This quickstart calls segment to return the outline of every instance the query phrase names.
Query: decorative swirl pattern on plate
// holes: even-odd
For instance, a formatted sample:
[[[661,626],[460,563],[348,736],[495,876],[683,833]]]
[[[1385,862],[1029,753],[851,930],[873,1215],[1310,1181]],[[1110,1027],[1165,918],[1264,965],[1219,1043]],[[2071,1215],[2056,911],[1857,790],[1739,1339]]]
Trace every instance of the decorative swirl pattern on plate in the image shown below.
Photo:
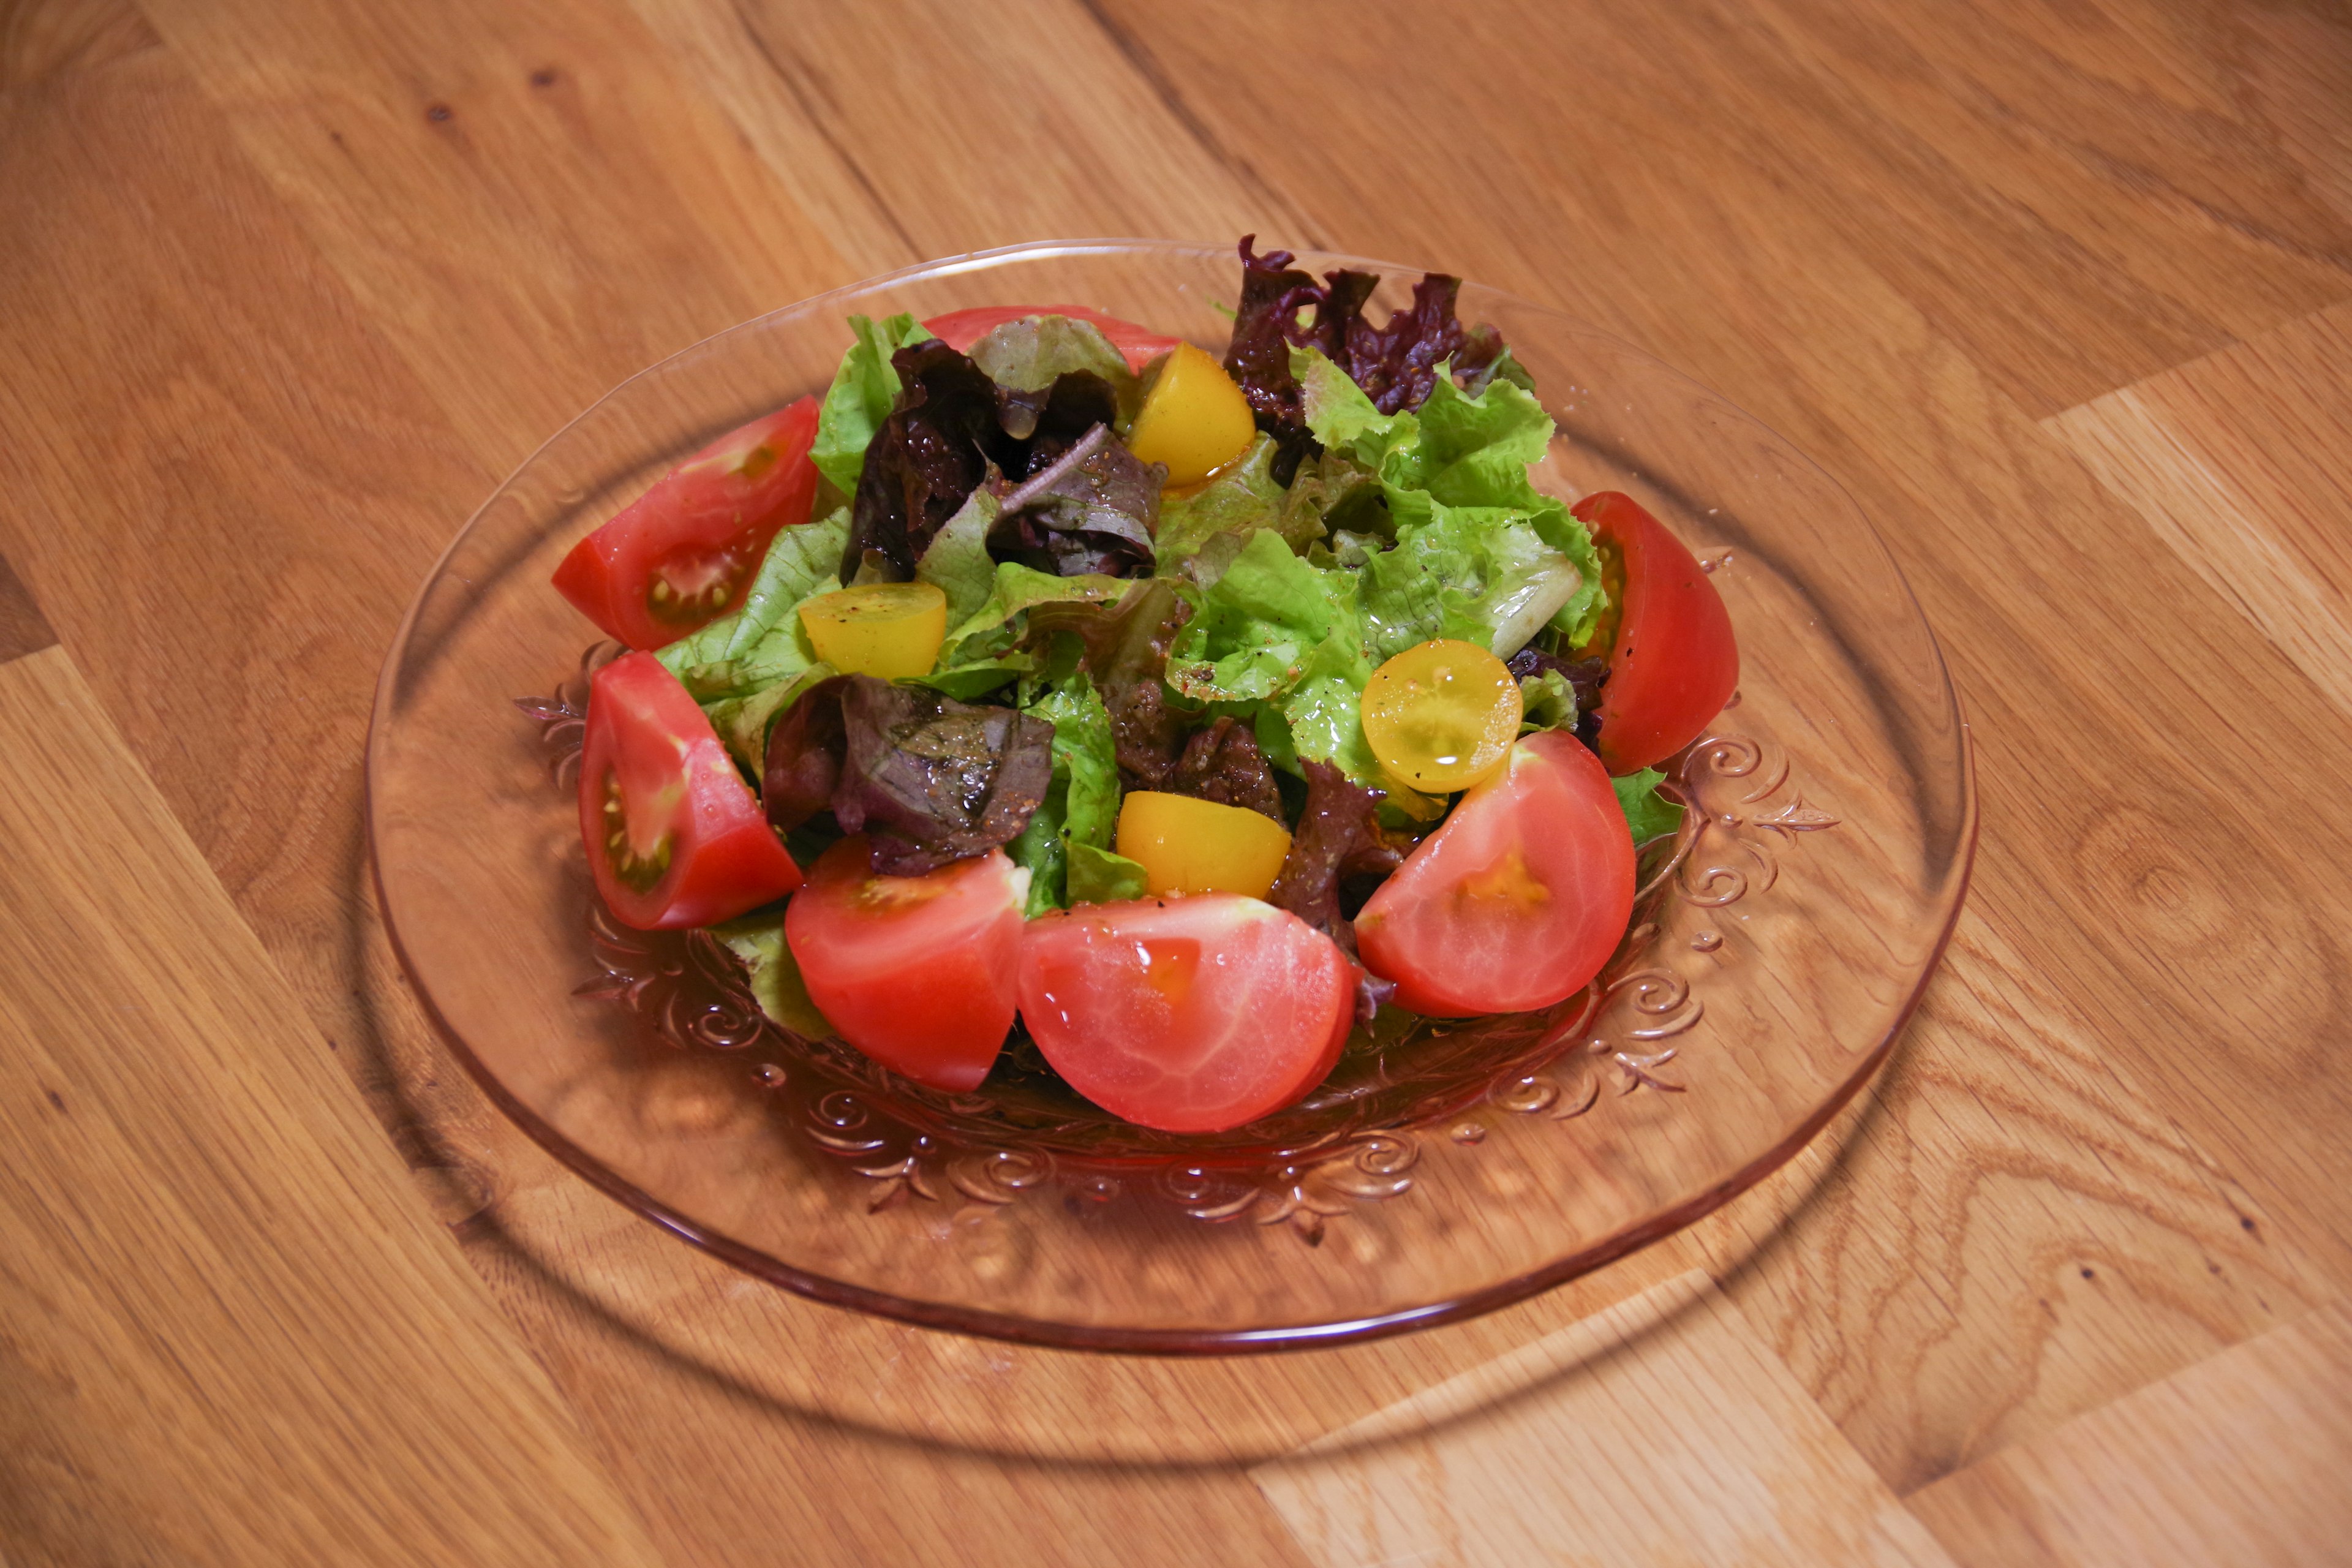
[[[1609,1072],[1620,1098],[1643,1089],[1679,1095],[1689,1086],[1665,1074],[1706,1016],[1691,978],[1668,963],[1663,932],[1676,904],[1718,910],[1770,889],[1780,872],[1775,846],[1838,823],[1788,786],[1790,762],[1778,749],[1738,734],[1713,734],[1690,746],[1662,789],[1686,807],[1679,832],[1643,849],[1633,921],[1612,963],[1585,992],[1546,1012],[1465,1020],[1423,1019],[1390,1011],[1355,1036],[1330,1078],[1301,1104],[1229,1134],[1177,1137],[1120,1122],[1068,1090],[1019,1029],[982,1091],[952,1096],[906,1080],[835,1039],[809,1039],[779,1026],[759,1009],[737,959],[708,934],[629,931],[595,903],[589,911],[591,947],[602,973],[575,993],[631,1009],[664,1047],[710,1053],[757,1051],[746,1080],[805,1142],[866,1182],[863,1207],[961,1201],[978,1217],[1050,1187],[1072,1202],[1108,1202],[1132,1188],[1204,1223],[1285,1226],[1309,1246],[1354,1205],[1404,1195],[1430,1138],[1474,1147],[1487,1136],[1477,1109],[1568,1124],[1594,1110]],[[600,644],[552,700],[518,702],[541,726],[559,783],[576,763],[586,683],[611,647]],[[1683,936],[1684,951],[1719,952],[1723,935],[1707,929]]]

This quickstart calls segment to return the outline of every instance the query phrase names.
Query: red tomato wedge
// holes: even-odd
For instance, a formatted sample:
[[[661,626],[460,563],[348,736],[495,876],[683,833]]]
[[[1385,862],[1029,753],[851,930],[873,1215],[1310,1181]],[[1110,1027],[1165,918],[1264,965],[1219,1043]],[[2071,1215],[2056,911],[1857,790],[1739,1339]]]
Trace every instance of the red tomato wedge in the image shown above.
[[[1120,352],[1131,370],[1139,373],[1150,361],[1174,349],[1181,341],[1085,306],[1065,305],[978,307],[948,313],[923,322],[926,328],[959,353],[967,353],[982,335],[1004,322],[1037,315],[1058,315],[1092,322]]]
[[[1295,915],[1241,894],[1205,895],[1086,906],[1031,921],[1022,939],[1020,1006],[1031,1034],[1053,1068],[1084,1097],[1125,1120],[1164,1131],[1209,1133],[1238,1127],[1296,1102],[1323,1080],[1336,1063],[1353,1020],[1357,974],[1336,943]]]
[[[786,911],[785,936],[813,1001],[846,1042],[897,1073],[946,1092],[971,1091],[986,1078],[1014,1021],[1026,878],[1000,849],[954,862],[918,877],[877,876],[871,871],[868,842],[860,835],[845,839],[820,857]]]
[[[649,653],[627,653],[599,669],[591,685],[579,784],[579,812],[583,837],[597,889],[617,919],[640,930],[693,928],[731,919],[798,888],[803,878],[705,715],[677,679]]]
[[[1467,790],[1447,818],[1372,895],[1354,921],[1360,956],[1372,973],[1397,983],[1397,1005],[1427,1016],[1463,1016],[1543,1008],[1574,994],[1601,971],[1627,929],[1634,890],[1634,850],[1607,773],[1593,753],[1570,735],[1554,730],[1519,740],[1505,765]]]
[[[1603,491],[1586,497],[1570,510],[1590,527],[1605,557],[1612,555],[1622,571],[1615,635],[1609,651],[1610,675],[1601,695],[1598,752],[1611,773],[1629,773],[1664,760],[1694,741],[1720,712],[1738,684],[1738,658],[1729,616],[1715,585],[1686,547],[1639,503],[1619,492]]]
[[[644,495],[578,543],[560,563],[551,579],[555,587],[604,631],[634,649],[657,649],[740,605],[777,531],[807,521],[819,475],[808,457],[818,426],[819,402],[812,395],[723,437],[655,483]]]

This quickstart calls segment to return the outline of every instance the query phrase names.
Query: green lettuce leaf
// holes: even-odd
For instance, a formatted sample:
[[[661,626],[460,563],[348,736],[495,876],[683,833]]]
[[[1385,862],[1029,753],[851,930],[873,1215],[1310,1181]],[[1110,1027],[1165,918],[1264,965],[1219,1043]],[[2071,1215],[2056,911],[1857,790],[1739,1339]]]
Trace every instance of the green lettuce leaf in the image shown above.
[[[1549,623],[1576,643],[1588,637],[1605,604],[1599,562],[1588,531],[1559,500],[1537,491],[1526,470],[1547,453],[1554,423],[1531,393],[1510,379],[1496,379],[1475,397],[1441,374],[1419,412],[1382,416],[1343,370],[1317,351],[1302,349],[1292,353],[1307,419],[1318,442],[1378,475],[1397,536],[1437,522],[1439,506],[1473,510],[1525,521],[1543,546],[1561,556],[1578,575],[1577,584],[1550,613]]]
[[[658,650],[656,657],[700,700],[744,695],[793,678],[817,661],[795,611],[807,599],[839,588],[835,575],[848,532],[848,510],[845,507],[819,521],[778,531],[741,608]]]
[[[1271,437],[1261,435],[1241,460],[1192,493],[1162,497],[1155,540],[1159,575],[1169,575],[1217,535],[1230,533],[1244,537],[1256,529],[1280,529],[1286,492],[1270,472],[1276,447]]]
[[[1139,381],[1122,355],[1096,324],[1050,313],[1002,323],[973,342],[968,355],[996,384],[1020,392],[1044,393],[1065,373],[1089,372],[1103,377],[1112,386],[1121,426],[1131,422],[1142,400]]]
[[[1612,778],[1612,783],[1636,847],[1677,831],[1684,808],[1657,794],[1656,786],[1665,777],[1659,770],[1644,768],[1634,773]]]
[[[1519,731],[1522,735],[1554,728],[1572,729],[1579,716],[1574,691],[1567,679],[1556,669],[1547,669],[1519,679],[1524,711]]]
[[[756,912],[712,928],[711,932],[742,962],[748,973],[752,995],[770,1020],[805,1038],[822,1040],[837,1033],[813,1002],[784,935],[782,910],[779,908]]]
[[[1142,865],[1109,850],[1074,842],[1070,847],[1066,885],[1071,903],[1122,901],[1144,897],[1149,891],[1147,875]]]
[[[919,679],[944,694],[965,700],[1039,671],[1044,664],[1043,655],[1019,647],[1027,635],[1029,612],[1043,604],[1070,602],[1105,603],[1115,601],[1129,585],[1124,580],[1095,574],[1061,577],[1011,562],[994,563],[989,595],[968,618],[950,630],[931,673]]]
[[[947,597],[948,626],[960,627],[986,604],[995,586],[995,564],[987,552],[986,535],[1001,511],[998,499],[984,486],[976,489],[933,538],[916,564],[915,580],[938,585]]]
[[[854,495],[862,469],[866,449],[892,408],[902,385],[889,361],[898,349],[930,339],[934,335],[909,315],[899,314],[878,323],[861,314],[848,318],[855,342],[844,355],[824,401],[811,458],[820,473],[845,497]]]
[[[1053,775],[1044,801],[1021,835],[1005,847],[1010,857],[1031,870],[1027,913],[1033,917],[1049,909],[1066,907],[1075,895],[1068,889],[1078,850],[1105,850],[1112,839],[1120,799],[1110,716],[1087,675],[1078,671],[1023,710],[1053,724]],[[1105,869],[1089,860],[1091,871]]]
[[[1262,701],[1287,694],[1304,678],[1307,657],[1335,637],[1358,643],[1356,660],[1363,658],[1351,582],[1347,574],[1317,569],[1295,554],[1278,534],[1265,530],[1251,535],[1223,576],[1202,595],[1199,608],[1171,646],[1166,679],[1194,702]]]
[[[1253,531],[1271,529],[1302,555],[1343,521],[1360,521],[1378,530],[1386,528],[1377,474],[1339,453],[1328,453],[1299,467],[1287,489],[1275,480],[1272,470],[1280,447],[1271,437],[1261,434],[1241,459],[1195,491],[1163,496],[1155,542],[1161,576],[1181,573],[1203,586],[1219,577]]]
[[[1427,523],[1400,528],[1395,547],[1370,555],[1362,564],[1361,595],[1370,656],[1376,665],[1418,642],[1444,637],[1472,642],[1508,659],[1542,629],[1585,582],[1565,555],[1549,546],[1525,514],[1504,508],[1453,506],[1433,500]]]
[[[1252,720],[1262,749],[1276,766],[1296,772],[1301,757],[1331,762],[1358,782],[1386,791],[1410,814],[1422,817],[1438,805],[1389,777],[1361,733],[1360,698],[1372,671],[1357,603],[1357,574],[1315,567],[1293,553],[1278,534],[1265,530],[1252,535],[1223,574],[1200,594],[1200,606],[1171,646],[1165,679],[1185,699]]]
[[[768,736],[778,718],[809,689],[839,672],[828,664],[817,660],[790,678],[745,695],[722,698],[705,703],[705,712],[730,752],[756,782],[763,771]]]

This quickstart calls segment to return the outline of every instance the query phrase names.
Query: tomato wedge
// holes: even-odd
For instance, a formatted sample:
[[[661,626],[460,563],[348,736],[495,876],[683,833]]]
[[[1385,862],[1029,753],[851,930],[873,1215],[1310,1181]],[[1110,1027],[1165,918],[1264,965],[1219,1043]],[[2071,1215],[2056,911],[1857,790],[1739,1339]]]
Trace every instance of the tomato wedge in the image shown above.
[[[1324,1079],[1336,1063],[1353,1020],[1356,971],[1332,940],[1287,911],[1236,893],[1202,896],[1083,906],[1030,921],[1020,944],[1020,1002],[1030,1033],[1054,1068],[1087,1099],[1129,1121],[1171,1132],[1212,1132],[1238,1127],[1297,1101]]]
[[[586,718],[578,797],[582,833],[597,890],[617,919],[638,930],[694,928],[725,921],[775,900],[802,884],[802,873],[767,823],[764,812],[702,711],[679,682],[651,653],[630,653],[604,666],[593,679]]]
[[[1629,924],[1634,889],[1634,847],[1607,773],[1594,754],[1569,734],[1550,730],[1518,741],[1506,764],[1466,792],[1440,828],[1421,842],[1367,902],[1354,922],[1362,961],[1373,973],[1397,983],[1397,1005],[1427,1016],[1458,1016],[1532,1010],[1563,1001],[1588,984],[1611,956]]]
[[[1132,371],[1139,373],[1151,360],[1176,348],[1181,340],[1111,316],[1087,306],[1064,305],[980,307],[953,311],[924,321],[923,326],[959,353],[967,353],[981,337],[1004,322],[1037,315],[1058,315],[1091,322],[1118,348]]]
[[[553,574],[553,585],[604,631],[634,649],[656,649],[740,605],[774,536],[782,528],[807,522],[819,474],[807,456],[818,427],[819,402],[812,395],[719,438],[655,483],[644,495],[575,545]]]
[[[1608,678],[1601,697],[1598,752],[1612,774],[1631,773],[1664,760],[1695,740],[1720,712],[1739,682],[1738,652],[1728,613],[1712,582],[1687,548],[1642,505],[1620,492],[1603,491],[1586,497],[1570,510],[1590,527],[1605,557],[1612,555],[1623,574]]]
[[[845,1040],[891,1070],[935,1089],[960,1093],[974,1089],[988,1074],[1015,1019],[1015,985],[1027,878],[1000,849],[958,861],[917,877],[874,875],[866,838],[856,835],[821,855],[786,911],[785,936],[812,999]]]

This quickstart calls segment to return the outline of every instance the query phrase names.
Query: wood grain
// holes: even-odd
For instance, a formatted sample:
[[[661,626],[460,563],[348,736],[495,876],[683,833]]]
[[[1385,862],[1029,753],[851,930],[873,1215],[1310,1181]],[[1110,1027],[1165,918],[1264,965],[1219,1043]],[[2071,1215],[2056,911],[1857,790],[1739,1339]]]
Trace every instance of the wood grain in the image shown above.
[[[817,226],[801,218],[793,195],[683,81],[632,15],[613,4],[510,4],[489,7],[428,0],[388,7],[348,0],[225,4],[152,0],[145,11],[304,233],[478,453],[501,473],[619,379],[734,322],[851,279]]]
[[[2221,641],[2242,633],[2237,617],[2252,622],[2340,710],[2352,715],[2352,544],[2344,524],[2352,514],[2352,307],[2319,313],[2060,414],[2047,422],[2111,491],[2136,510],[2157,536],[2237,611],[2231,621],[2201,629],[2205,640]]]
[[[53,645],[57,638],[30,593],[4,559],[0,559],[0,664]]]
[[[1944,970],[1884,1083],[1871,1135],[1852,1148],[1793,1226],[1769,1202],[1738,1204],[1684,1240],[1881,1476],[1903,1493],[2140,1387],[2154,1368],[2183,1368],[2293,1318],[2320,1293],[2297,1260],[2242,1223],[2262,1211],[2105,1062],[2100,1030],[1995,931],[1965,913]]]
[[[2244,1568],[2341,1563],[2351,1553],[2352,1503],[2342,1480],[2352,1456],[2352,1315],[2337,1304],[2193,1366],[1912,1497],[1910,1503],[1960,1563],[2084,1568],[2188,1568],[2224,1563]]]
[[[669,1563],[915,1561],[1309,1561],[1244,1467],[1506,1358],[1474,1388],[1507,1396],[1522,1352],[1694,1265],[1720,1281],[1702,1339],[1738,1375],[1652,1331],[1611,1362],[1675,1401],[1734,1384],[1738,1408],[1834,1436],[1786,1487],[1861,1531],[1908,1490],[1960,1562],[2099,1560],[2063,1523],[2160,1474],[2186,1540],[2227,1561],[2230,1525],[2269,1509],[2325,1552],[2326,1512],[2178,1466],[2190,1406],[2288,1367],[2299,1397],[2245,1394],[2234,1428],[2333,1454],[2332,1349],[2265,1361],[2352,1289],[2351,1073],[2336,1047],[2352,915],[2336,798],[2352,758],[2341,668],[2344,306],[2352,290],[2352,25],[2330,4],[1991,5],[1960,15],[1863,0],[1588,6],[1055,3],[824,7],[793,0],[222,3],[38,0],[0,9],[0,543],[126,744],[352,1079]],[[487,1110],[422,1028],[367,908],[356,762],[377,655],[425,563],[506,467],[620,376],[730,321],[866,271],[1016,238],[1123,231],[1214,237],[1245,231],[1439,264],[1581,311],[1722,387],[1822,459],[1885,527],[1951,657],[1979,737],[1986,839],[1969,921],[1877,1104],[1780,1181],[1646,1258],[1489,1321],[1349,1352],[1197,1368],[1002,1350],[835,1314],[752,1287],[583,1191]],[[48,1403],[22,1429],[75,1454],[110,1440],[83,1406]],[[155,1472],[156,1515],[221,1533],[184,1468]],[[1536,1472],[1500,1512],[1574,1505],[1581,1473]],[[1397,1469],[1388,1484],[1444,1520],[1444,1490]],[[163,1137],[165,1108],[142,1100],[124,1138]],[[236,1426],[221,1467],[270,1451]],[[19,979],[0,1010],[56,1004]]]
[[[653,1562],[630,1508],[598,1472],[554,1394],[436,1228],[289,993],[62,652],[51,648],[0,668],[0,1538],[25,1562]]]
[[[131,0],[13,0],[0,6],[0,92],[105,64],[110,60],[157,46],[158,39]]]
[[[1980,747],[1986,832],[1972,906],[2098,1034],[2101,1063],[2156,1121],[2179,1123],[2197,1161],[2214,1163],[2294,1234],[2286,1263],[2351,1231],[2326,1170],[2328,1130],[2352,1112],[2352,1084],[2326,1047],[2331,977],[2347,972],[2336,918],[2313,923],[2299,911],[2352,909],[2309,848],[2309,821],[2269,809],[2281,794],[2318,808],[2352,761],[2336,719],[2269,648],[2188,649],[2174,630],[2221,605],[2185,566],[2146,547],[2145,529],[1889,279],[1875,237],[1847,234],[1848,209],[1791,170],[1771,178],[1752,127],[1776,123],[1774,46],[1730,16],[1737,50],[1683,17],[1579,13],[1477,61],[1484,91],[1461,106],[1459,134],[1368,184],[1359,165],[1333,168],[1318,150],[1378,140],[1381,106],[1347,96],[1309,110],[1287,93],[1281,63],[1328,47],[1355,73],[1403,52],[1475,47],[1422,36],[1406,6],[1360,8],[1342,39],[1313,11],[1227,10],[1201,30],[1129,13],[1211,115],[1265,128],[1268,177],[1290,184],[1341,245],[1475,257],[1463,267],[1582,308],[1691,366],[1831,465],[1874,515],[1897,522],[1891,538],[1954,662]],[[1900,1486],[1919,1485],[1976,1449],[1959,1434],[1994,1431],[2011,1395],[1973,1374],[1951,1387],[1909,1386],[1910,1369],[1864,1357],[1869,1393],[1846,1395],[1882,1420],[1916,1396],[1941,1410],[1949,1430],[1856,1439]],[[2199,724],[2221,724],[2228,691],[2277,692],[2278,722],[2234,751],[2183,744]],[[2034,1288],[1969,1314],[1977,1332],[2011,1337],[2010,1365],[2030,1364],[2048,1291]],[[1967,1105],[1918,1117],[1933,1164],[1962,1179],[2009,1156],[1940,1131],[1980,1122]],[[1823,1347],[1867,1342],[1867,1321],[1829,1322],[1808,1308],[1768,1331]],[[2192,705],[2188,717],[2150,713],[2142,699],[2153,672]],[[1855,1193],[1852,1224],[1901,1208],[1893,1184]],[[1909,1259],[1888,1259],[1880,1290],[1916,1289]],[[1840,1303],[1866,1321],[1878,1291],[1861,1288]]]
[[[938,0],[879,8],[813,6],[786,0],[631,0],[639,14],[707,83],[780,178],[810,188],[835,232],[851,237],[860,273],[1017,241],[1089,235],[1219,237],[1256,229],[1303,236],[1301,210],[1264,179],[1246,142],[1202,120],[1142,46],[1081,0],[983,8]],[[954,142],[988,151],[950,160],[923,152]],[[1016,80],[1019,92],[993,91],[982,84]],[[906,37],[922,37],[920,49],[899,47]]]
[[[1949,1562],[1701,1273],[1695,1270],[1337,1432],[1253,1474],[1316,1563],[1333,1568],[1400,1561],[1441,1568],[1492,1563],[1672,1563],[1697,1565],[1912,1565],[1933,1568]]]

